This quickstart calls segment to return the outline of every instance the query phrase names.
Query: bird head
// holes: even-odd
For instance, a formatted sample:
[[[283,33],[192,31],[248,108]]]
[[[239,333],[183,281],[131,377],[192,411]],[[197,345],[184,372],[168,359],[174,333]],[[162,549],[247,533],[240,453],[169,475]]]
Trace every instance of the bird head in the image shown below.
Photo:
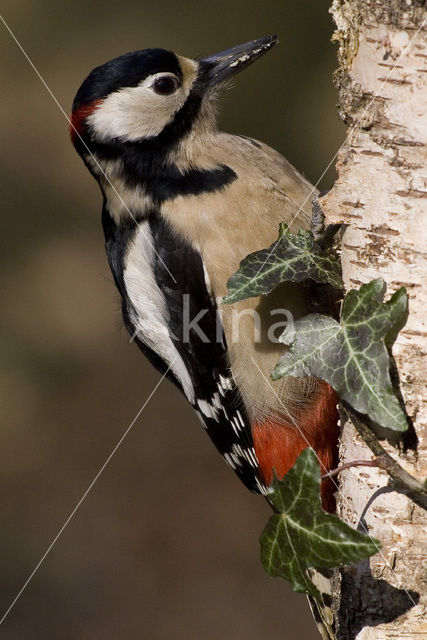
[[[95,68],[84,81],[77,93],[73,103],[71,119],[71,137],[78,152],[84,156],[88,151],[98,145],[107,147],[125,143],[136,143],[151,149],[168,148],[189,133],[197,122],[208,127],[214,124],[211,105],[218,90],[230,78],[259,58],[277,43],[277,36],[267,36],[198,60],[193,60],[163,49],[149,49],[127,53]]]

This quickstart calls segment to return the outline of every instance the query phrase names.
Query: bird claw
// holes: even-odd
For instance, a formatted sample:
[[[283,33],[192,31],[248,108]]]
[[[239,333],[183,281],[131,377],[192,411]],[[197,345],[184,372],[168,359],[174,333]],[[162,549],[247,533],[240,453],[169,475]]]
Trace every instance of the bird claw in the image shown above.
[[[317,197],[312,199],[312,212],[311,227],[311,231],[316,242],[322,239],[322,237],[325,231],[325,216]]]
[[[311,232],[316,243],[325,249],[332,246],[337,232],[341,229],[341,224],[331,224],[325,227],[325,216],[318,198],[326,194],[328,192],[322,192],[312,200],[312,209]]]

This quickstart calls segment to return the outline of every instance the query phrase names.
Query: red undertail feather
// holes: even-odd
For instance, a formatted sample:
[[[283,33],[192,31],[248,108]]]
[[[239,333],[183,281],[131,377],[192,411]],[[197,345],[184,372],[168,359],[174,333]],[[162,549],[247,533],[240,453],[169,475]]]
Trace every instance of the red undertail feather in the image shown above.
[[[319,388],[310,404],[301,408],[294,418],[295,424],[287,414],[278,419],[257,422],[253,426],[253,436],[255,450],[259,461],[261,474],[265,483],[269,485],[273,479],[273,469],[280,480],[289,471],[302,451],[310,446],[315,450],[320,462],[322,474],[336,467],[338,460],[338,451],[337,446],[339,433],[337,404],[338,400],[334,391],[327,383],[322,381]],[[336,488],[332,479],[322,480],[321,492],[323,507],[332,513],[335,509],[335,503],[333,495]]]

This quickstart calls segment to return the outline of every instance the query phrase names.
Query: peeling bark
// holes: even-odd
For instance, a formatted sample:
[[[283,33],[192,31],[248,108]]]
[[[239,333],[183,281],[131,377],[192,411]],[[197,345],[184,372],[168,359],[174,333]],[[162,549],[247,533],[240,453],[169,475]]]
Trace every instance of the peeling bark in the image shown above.
[[[416,433],[407,437],[405,453],[387,445],[387,450],[409,473],[420,479],[427,476],[427,394],[425,384],[427,365],[426,289],[427,274],[427,27],[425,3],[418,0],[334,0],[331,10],[337,26],[334,38],[339,44],[339,69],[336,74],[341,116],[349,126],[348,137],[338,156],[337,168],[339,177],[331,191],[320,200],[328,223],[343,222],[342,255],[344,283],[351,289],[380,276],[387,282],[389,295],[403,285],[409,294],[409,317],[393,348],[402,396]],[[373,468],[356,467],[342,473],[340,479],[341,495],[338,500],[339,514],[352,526],[366,526],[370,534],[382,541],[382,552],[355,568],[343,570],[336,579],[334,604],[340,640],[378,640],[427,638],[426,513],[405,496],[387,489],[387,473]],[[348,421],[343,427],[340,455],[343,463],[353,460],[372,458],[371,452]]]

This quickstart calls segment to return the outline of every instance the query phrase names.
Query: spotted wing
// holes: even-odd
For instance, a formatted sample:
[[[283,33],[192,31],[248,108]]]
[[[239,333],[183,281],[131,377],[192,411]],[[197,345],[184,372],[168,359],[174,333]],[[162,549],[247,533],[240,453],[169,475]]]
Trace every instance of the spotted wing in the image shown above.
[[[122,299],[123,314],[126,326],[140,348],[154,365],[179,387],[193,406],[213,443],[246,486],[254,492],[267,492],[259,477],[258,462],[253,445],[250,421],[229,367],[226,343],[216,304],[210,293],[201,255],[184,240],[172,232],[167,223],[157,213],[135,225],[129,222],[127,227],[118,228],[110,223],[108,213],[104,212],[104,228],[108,258]]]

